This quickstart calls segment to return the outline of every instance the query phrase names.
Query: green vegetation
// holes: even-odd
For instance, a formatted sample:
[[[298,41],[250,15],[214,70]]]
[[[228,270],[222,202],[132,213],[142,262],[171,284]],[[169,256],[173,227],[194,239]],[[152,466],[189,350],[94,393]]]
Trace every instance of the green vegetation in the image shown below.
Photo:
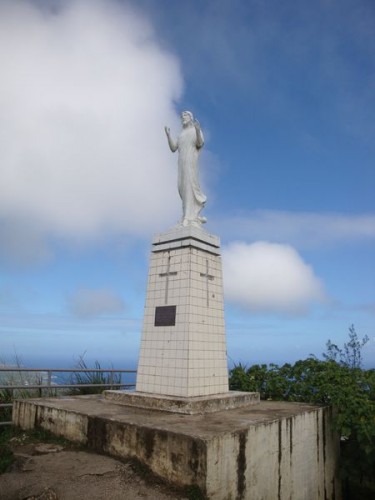
[[[6,471],[14,461],[14,457],[13,453],[9,444],[10,439],[13,437],[13,432],[11,427],[4,428],[0,428],[0,474]]]
[[[0,390],[0,404],[12,404],[13,400],[13,391],[9,389],[2,389],[4,390]],[[12,407],[0,407],[0,422],[10,422],[12,418]]]
[[[279,366],[275,364],[265,365],[255,365],[248,368],[241,364],[234,366],[230,373],[230,389],[235,390],[259,392],[262,399],[306,402],[333,406],[336,410],[334,424],[337,431],[341,436],[341,468],[346,498],[366,499],[375,498],[375,369],[365,370],[361,369],[362,351],[369,339],[365,337],[360,340],[353,326],[349,330],[349,341],[341,348],[329,341],[322,361],[313,356],[292,364],[286,364]]]
[[[88,385],[88,387],[78,387],[70,390],[71,394],[79,395],[95,394],[99,394],[105,390],[116,388],[115,384],[121,383],[121,373],[117,373],[111,372],[107,373],[92,371],[86,372],[74,372],[70,378],[70,384],[83,385]],[[81,355],[76,366],[77,369],[83,369],[87,370],[89,369],[82,355]],[[95,369],[100,371],[101,367],[99,362],[95,361]],[[104,384],[97,387],[89,387],[93,384]]]

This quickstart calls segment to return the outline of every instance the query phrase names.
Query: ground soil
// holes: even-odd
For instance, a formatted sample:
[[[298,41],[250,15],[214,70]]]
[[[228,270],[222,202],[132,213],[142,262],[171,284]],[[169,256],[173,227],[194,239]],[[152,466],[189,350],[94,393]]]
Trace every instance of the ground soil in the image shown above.
[[[19,438],[12,438],[11,445],[15,460],[8,470],[0,476],[0,500],[131,500],[145,499],[156,500],[187,499],[183,492],[172,488],[131,462],[124,462],[105,456],[59,444],[37,442],[33,443],[22,443]]]

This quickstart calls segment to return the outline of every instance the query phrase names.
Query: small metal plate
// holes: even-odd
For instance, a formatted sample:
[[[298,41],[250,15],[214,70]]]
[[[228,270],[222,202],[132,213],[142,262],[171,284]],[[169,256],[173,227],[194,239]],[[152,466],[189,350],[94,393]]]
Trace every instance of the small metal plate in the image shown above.
[[[175,326],[176,314],[176,307],[175,305],[173,306],[159,306],[155,308],[155,319],[154,326]]]

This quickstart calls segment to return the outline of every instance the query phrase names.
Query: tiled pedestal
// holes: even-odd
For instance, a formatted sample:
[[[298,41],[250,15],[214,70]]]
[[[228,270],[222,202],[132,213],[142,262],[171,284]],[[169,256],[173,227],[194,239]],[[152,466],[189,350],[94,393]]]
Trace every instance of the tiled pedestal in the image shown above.
[[[224,315],[221,260],[219,239],[198,228],[192,227],[185,228],[181,227],[155,237],[152,248],[139,361],[136,386],[136,392],[181,397],[195,397],[228,393],[228,377]]]

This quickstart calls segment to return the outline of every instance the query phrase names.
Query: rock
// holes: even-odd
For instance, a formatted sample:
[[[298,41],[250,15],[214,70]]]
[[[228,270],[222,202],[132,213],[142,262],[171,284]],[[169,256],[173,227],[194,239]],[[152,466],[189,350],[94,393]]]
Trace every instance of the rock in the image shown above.
[[[55,444],[41,443],[34,447],[36,453],[43,454],[50,453],[54,453],[62,451],[64,448],[63,446]]]

